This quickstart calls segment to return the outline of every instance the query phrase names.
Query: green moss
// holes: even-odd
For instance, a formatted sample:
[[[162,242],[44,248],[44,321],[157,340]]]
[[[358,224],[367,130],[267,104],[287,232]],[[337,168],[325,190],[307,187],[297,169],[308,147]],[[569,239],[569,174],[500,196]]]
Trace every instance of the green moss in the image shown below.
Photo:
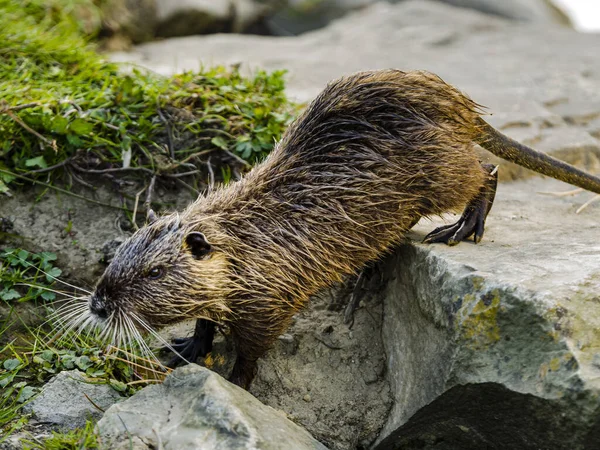
[[[500,330],[497,321],[497,316],[501,306],[499,291],[495,290],[483,295],[466,295],[458,315],[462,320],[457,323],[460,328],[461,337],[469,342],[469,346],[475,349],[484,349],[500,340]]]
[[[168,78],[138,70],[125,74],[118,65],[104,61],[84,39],[78,27],[65,14],[49,15],[42,1],[0,0],[0,134],[0,191],[18,180],[11,173],[37,177],[58,171],[62,174],[82,175],[94,170],[118,169],[123,172],[161,179],[180,177],[183,172],[196,179],[206,179],[209,156],[214,166],[229,165],[240,170],[246,167],[242,160],[252,164],[269,153],[296,111],[284,95],[284,72],[257,72],[251,77],[244,77],[235,69],[214,68],[178,75]]]

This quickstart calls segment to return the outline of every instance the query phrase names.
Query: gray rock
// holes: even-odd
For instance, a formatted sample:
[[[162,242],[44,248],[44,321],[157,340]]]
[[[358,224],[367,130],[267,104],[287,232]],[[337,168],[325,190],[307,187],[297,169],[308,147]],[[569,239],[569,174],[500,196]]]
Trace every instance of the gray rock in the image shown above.
[[[163,37],[182,36],[186,36],[190,35],[212,33],[226,30],[233,15],[231,0],[155,0],[157,9],[157,18],[158,22],[156,34]]]
[[[557,181],[536,179],[500,187],[494,207],[487,221],[486,235],[480,246],[465,242],[455,248],[417,244],[405,245],[381,266],[387,283],[382,293],[385,308],[383,333],[388,359],[388,374],[396,402],[381,436],[394,432],[378,449],[438,448],[431,443],[442,440],[454,448],[583,448],[597,438],[595,424],[600,421],[597,399],[600,394],[600,368],[597,364],[600,278],[600,248],[598,244],[598,206],[591,206],[576,216],[575,209],[583,200],[542,196],[535,192],[570,189]],[[418,243],[427,232],[444,222],[436,220],[417,226],[412,237]]]
[[[265,21],[271,33],[275,35],[297,35],[324,27],[332,21],[343,17],[347,14],[364,8],[377,2],[377,0],[293,0],[287,2],[280,2],[280,8]],[[532,23],[570,25],[568,16],[548,0],[438,0],[458,7],[472,9],[508,19]],[[386,0],[391,3],[397,3],[404,0]]]
[[[60,429],[72,429],[85,426],[86,420],[100,418],[103,414],[91,402],[103,410],[121,400],[119,394],[109,386],[104,384],[94,384],[88,381],[79,370],[61,372],[42,388],[42,392],[34,399],[23,407],[26,412],[32,412],[37,421],[56,425]]]
[[[374,3],[379,0],[291,0],[287,2],[280,2],[280,7],[266,19],[266,25],[271,34],[285,36],[298,35],[327,26],[332,21],[343,17],[351,12],[359,10]]]
[[[22,450],[24,441],[42,442],[51,437],[52,437],[52,430],[45,424],[37,424],[34,420],[28,422],[23,429],[16,430],[7,436],[3,436],[2,440],[0,440],[0,450]]]
[[[497,15],[506,18],[521,21],[538,23],[570,25],[570,21],[565,13],[563,12],[549,0],[505,0],[501,1],[493,0],[438,0],[458,7],[474,9],[489,14]]]
[[[113,35],[117,35],[134,43],[144,42],[150,40],[154,37],[155,29],[157,25],[157,12],[155,0],[105,0],[101,5],[103,16],[104,28]]]
[[[252,0],[232,0],[233,16],[231,30],[234,33],[238,33],[246,31],[252,28],[254,24],[258,24],[264,20],[274,9],[276,3],[280,3],[277,0],[264,2]]]
[[[265,18],[274,8],[273,2],[262,2],[254,0],[156,0],[158,15],[157,36],[167,37],[182,36],[220,32],[244,32]]]
[[[233,385],[209,370],[195,365],[189,365],[172,372],[163,384],[147,387],[129,399],[110,408],[98,424],[103,443],[110,448],[128,448],[130,436],[135,439],[134,448],[146,449],[157,448],[182,450],[202,448],[207,450],[214,449],[326,449],[323,445],[316,441],[304,430],[287,419],[284,414],[262,404],[246,391]]]

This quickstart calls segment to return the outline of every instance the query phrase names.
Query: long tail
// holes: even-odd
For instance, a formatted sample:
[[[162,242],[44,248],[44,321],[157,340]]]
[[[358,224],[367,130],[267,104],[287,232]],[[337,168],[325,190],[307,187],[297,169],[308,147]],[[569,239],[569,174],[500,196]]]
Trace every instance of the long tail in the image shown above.
[[[484,148],[500,158],[504,159],[536,172],[582,188],[592,192],[600,194],[600,178],[596,177],[581,170],[565,162],[543,153],[537,151],[514,140],[498,131],[481,118],[478,127],[480,131],[479,138],[475,141]]]

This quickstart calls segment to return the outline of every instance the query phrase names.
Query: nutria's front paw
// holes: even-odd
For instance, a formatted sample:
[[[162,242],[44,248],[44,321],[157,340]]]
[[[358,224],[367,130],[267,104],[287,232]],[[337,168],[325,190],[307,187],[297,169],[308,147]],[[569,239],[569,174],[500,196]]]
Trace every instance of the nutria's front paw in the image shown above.
[[[195,328],[194,335],[188,338],[179,338],[175,339],[173,345],[169,347],[165,347],[164,350],[176,351],[176,355],[167,363],[167,366],[173,368],[188,362],[195,362],[198,357],[204,357],[212,351],[213,342],[215,330],[215,323],[202,319],[197,319]]]

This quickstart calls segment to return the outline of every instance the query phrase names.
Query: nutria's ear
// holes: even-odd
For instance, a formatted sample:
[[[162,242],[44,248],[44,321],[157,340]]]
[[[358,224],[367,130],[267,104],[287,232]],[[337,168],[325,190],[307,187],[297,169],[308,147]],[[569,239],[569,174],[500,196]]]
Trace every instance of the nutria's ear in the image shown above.
[[[212,252],[212,246],[208,242],[205,237],[203,233],[199,232],[191,232],[185,237],[185,241],[188,247],[194,258],[199,260],[204,258]]]
[[[158,216],[156,214],[152,209],[148,209],[147,214],[146,221],[148,225],[152,224],[154,222],[158,219]]]

